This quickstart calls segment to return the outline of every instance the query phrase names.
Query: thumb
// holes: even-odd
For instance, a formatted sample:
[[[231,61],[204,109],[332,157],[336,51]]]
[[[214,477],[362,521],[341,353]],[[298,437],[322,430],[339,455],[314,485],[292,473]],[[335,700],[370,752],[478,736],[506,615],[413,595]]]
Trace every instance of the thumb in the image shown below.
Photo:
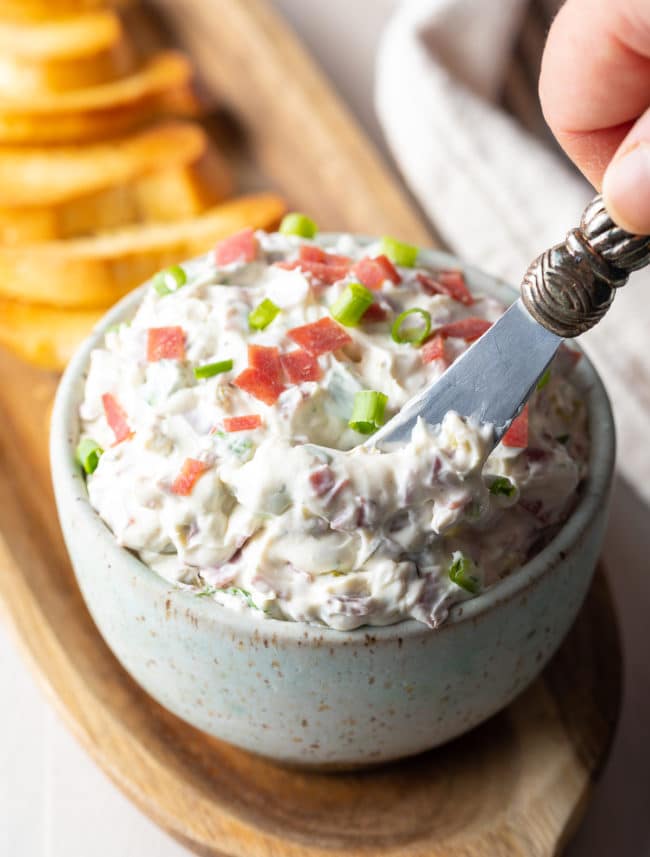
[[[602,188],[605,204],[612,218],[627,231],[638,234],[650,234],[650,107],[637,121],[621,144],[604,174]]]

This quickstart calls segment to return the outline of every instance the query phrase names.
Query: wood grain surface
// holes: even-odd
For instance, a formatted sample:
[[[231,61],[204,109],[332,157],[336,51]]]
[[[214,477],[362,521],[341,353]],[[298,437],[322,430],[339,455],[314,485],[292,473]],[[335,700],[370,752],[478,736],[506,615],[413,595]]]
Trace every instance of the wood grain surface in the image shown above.
[[[445,748],[396,764],[361,773],[328,775],[284,769],[201,734],[158,706],[124,672],[101,639],[84,605],[65,552],[55,514],[47,458],[47,422],[57,377],[25,366],[0,351],[0,603],[27,658],[76,736],[115,782],[153,819],[199,854],[225,857],[306,857],[382,855],[413,857],[489,857],[558,855],[577,822],[593,780],[606,756],[618,713],[620,694],[620,656],[616,626],[604,579],[600,574],[572,633],[542,677],[505,712]],[[425,244],[426,228],[356,125],[290,33],[260,0],[160,1],[199,64],[203,82],[218,92],[234,118],[243,173],[253,185],[261,176],[325,227],[394,234]]]

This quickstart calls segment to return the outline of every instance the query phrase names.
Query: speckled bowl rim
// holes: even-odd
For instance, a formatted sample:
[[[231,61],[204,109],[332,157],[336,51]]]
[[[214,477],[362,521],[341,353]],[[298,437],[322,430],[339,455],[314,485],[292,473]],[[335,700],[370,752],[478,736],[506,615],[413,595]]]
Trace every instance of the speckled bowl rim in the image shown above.
[[[331,646],[363,644],[369,634],[377,641],[442,633],[463,622],[468,622],[521,594],[573,550],[579,550],[582,538],[608,496],[615,461],[615,430],[609,399],[599,376],[585,354],[574,371],[574,377],[587,399],[591,435],[590,470],[574,512],[549,544],[525,565],[481,594],[452,608],[445,623],[435,630],[412,618],[381,626],[365,626],[349,631],[340,631],[324,626],[267,618],[232,610],[215,602],[197,598],[192,592],[176,589],[128,550],[116,544],[113,535],[90,505],[84,479],[74,457],[78,434],[78,412],[91,351],[100,344],[107,329],[132,315],[148,287],[146,283],[123,298],[98,322],[89,336],[77,349],[60,382],[53,407],[50,437],[50,452],[52,475],[60,517],[66,516],[66,503],[75,504],[75,515],[111,557],[115,575],[122,569],[150,587],[152,600],[173,594],[198,620],[207,624],[215,623],[245,634],[263,631],[285,640],[317,638]],[[462,269],[473,289],[509,303],[517,296],[516,290],[506,283],[462,262],[448,253],[422,248],[419,259],[432,267]],[[327,248],[340,237],[336,232],[319,235],[319,243]],[[362,244],[377,240],[366,236],[355,236]],[[186,263],[192,265],[205,257]]]

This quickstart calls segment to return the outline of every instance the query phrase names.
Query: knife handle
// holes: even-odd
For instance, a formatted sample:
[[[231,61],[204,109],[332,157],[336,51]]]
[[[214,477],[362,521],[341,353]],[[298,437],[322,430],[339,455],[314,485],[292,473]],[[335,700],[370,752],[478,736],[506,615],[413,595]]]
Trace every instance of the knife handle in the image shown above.
[[[599,193],[584,210],[579,227],[568,232],[564,242],[547,250],[535,259],[527,270],[521,285],[522,299],[528,311],[539,323],[559,336],[570,338],[580,335],[598,323],[612,303],[616,290],[627,282],[630,273],[650,264],[650,236],[632,235],[616,225],[610,217]]]

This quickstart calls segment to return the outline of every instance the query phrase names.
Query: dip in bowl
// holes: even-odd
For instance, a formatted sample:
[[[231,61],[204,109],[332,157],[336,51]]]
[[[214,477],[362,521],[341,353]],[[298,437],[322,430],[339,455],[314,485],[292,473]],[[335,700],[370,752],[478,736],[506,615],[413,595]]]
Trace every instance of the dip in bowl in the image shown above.
[[[531,406],[530,427],[520,424],[483,466],[485,430],[451,414],[437,431],[422,425],[407,448],[378,454],[349,451],[468,345],[514,296],[511,290],[476,271],[464,270],[469,292],[452,256],[420,250],[415,261],[394,244],[331,234],[317,241],[258,233],[226,249],[167,274],[129,296],[111,311],[74,358],[62,380],[52,419],[52,468],[60,520],[82,592],[101,633],[126,669],[160,703],[207,733],[284,762],[341,767],[386,761],[429,749],[467,730],[504,706],[538,674],[565,634],[586,594],[602,541],[615,442],[607,395],[589,362],[564,353]],[[88,480],[74,458],[81,432]],[[306,441],[333,448],[323,460]],[[404,266],[376,262],[383,249]]]

